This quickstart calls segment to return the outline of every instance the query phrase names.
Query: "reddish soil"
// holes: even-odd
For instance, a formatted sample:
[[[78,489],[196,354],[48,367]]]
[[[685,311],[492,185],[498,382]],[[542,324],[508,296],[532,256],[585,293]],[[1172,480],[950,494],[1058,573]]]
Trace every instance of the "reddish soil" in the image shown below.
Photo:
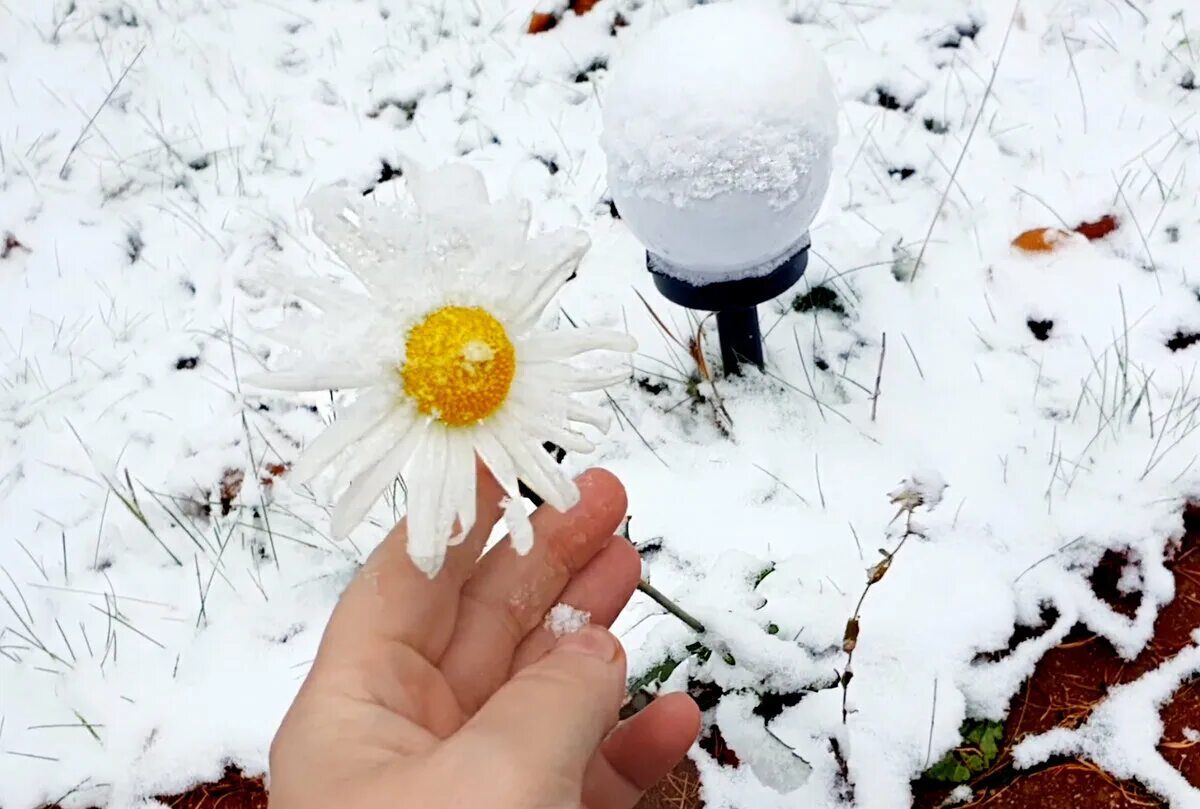
[[[700,806],[700,778],[696,765],[689,759],[685,758],[675,769],[652,790],[646,794],[636,809],[693,809]]]
[[[267,809],[267,797],[262,777],[247,778],[236,768],[230,767],[220,782],[199,786],[184,794],[173,796],[161,796],[156,799],[172,809]]]
[[[1078,626],[1064,642],[1043,656],[1030,680],[1015,699],[1006,725],[1004,749],[994,766],[971,782],[977,798],[963,807],[998,809],[1005,807],[1069,807],[1085,805],[1103,807],[1165,807],[1165,803],[1150,795],[1136,783],[1118,781],[1088,761],[1058,761],[1028,772],[1013,770],[1010,751],[1015,742],[1055,727],[1076,727],[1086,721],[1091,712],[1113,686],[1131,682],[1165,662],[1191,643],[1190,634],[1200,623],[1200,508],[1189,509],[1185,516],[1187,534],[1171,566],[1176,578],[1176,598],[1159,614],[1152,643],[1133,661],[1124,661],[1108,643]],[[1182,735],[1185,727],[1200,728],[1200,690],[1197,683],[1186,683],[1162,709],[1165,731],[1160,750],[1166,759],[1181,770],[1191,783],[1200,785],[1200,751]],[[1120,594],[1115,585],[1127,560],[1116,554],[1107,555],[1093,574],[1092,583],[1096,592],[1118,611],[1132,615],[1139,598]],[[940,804],[947,792],[944,786],[920,782],[914,784],[916,809],[932,809]]]

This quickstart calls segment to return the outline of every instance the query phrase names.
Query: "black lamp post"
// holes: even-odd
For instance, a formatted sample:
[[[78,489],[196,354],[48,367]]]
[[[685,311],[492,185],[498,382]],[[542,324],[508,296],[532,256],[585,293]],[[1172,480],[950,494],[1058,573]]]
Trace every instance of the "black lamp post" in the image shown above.
[[[804,246],[762,274],[697,285],[665,270],[663,260],[648,252],[646,262],[658,290],[667,299],[685,308],[715,312],[724,371],[728,374],[738,374],[743,363],[750,363],[761,370],[765,367],[762,338],[756,306],[782,294],[794,285],[806,271],[809,245],[805,239]]]

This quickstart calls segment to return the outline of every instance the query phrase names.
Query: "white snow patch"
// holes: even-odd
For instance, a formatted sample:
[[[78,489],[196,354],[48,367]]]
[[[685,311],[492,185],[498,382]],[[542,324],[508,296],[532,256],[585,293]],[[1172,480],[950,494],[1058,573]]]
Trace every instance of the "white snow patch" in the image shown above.
[[[565,603],[557,603],[547,614],[544,621],[544,626],[557,638],[570,634],[578,632],[590,623],[591,616],[589,612],[578,609]]]
[[[970,786],[964,784],[956,787],[951,791],[947,798],[947,804],[950,805],[965,803],[971,800],[973,796],[973,792]]]

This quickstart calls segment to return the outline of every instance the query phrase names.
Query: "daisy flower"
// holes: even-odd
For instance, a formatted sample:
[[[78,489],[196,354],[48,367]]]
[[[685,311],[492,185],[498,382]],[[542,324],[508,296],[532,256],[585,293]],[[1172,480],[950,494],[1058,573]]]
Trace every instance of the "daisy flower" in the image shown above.
[[[475,521],[475,457],[483,461],[506,492],[505,517],[516,551],[527,552],[534,537],[517,489],[520,480],[560,512],[573,507],[581,496],[574,484],[542,447],[544,441],[581,454],[595,448],[575,427],[584,424],[606,431],[609,421],[605,411],[575,396],[622,381],[628,370],[598,370],[571,365],[570,359],[597,349],[630,352],[637,346],[628,334],[595,330],[547,331],[537,327],[547,304],[572,274],[590,243],[582,232],[564,228],[531,239],[527,202],[490,202],[482,176],[463,164],[428,171],[405,167],[411,203],[379,204],[333,188],[320,191],[308,200],[314,231],[356,277],[362,290],[353,291],[328,281],[301,282],[276,276],[275,281],[320,312],[281,326],[275,336],[295,353],[287,365],[253,379],[257,386],[292,391],[356,390],[355,402],[306,448],[288,475],[295,484],[307,482],[327,468],[334,470],[338,498],[331,523],[334,537],[346,537],[399,475],[407,487],[408,553],[425,574],[437,575],[449,546],[459,543]]]

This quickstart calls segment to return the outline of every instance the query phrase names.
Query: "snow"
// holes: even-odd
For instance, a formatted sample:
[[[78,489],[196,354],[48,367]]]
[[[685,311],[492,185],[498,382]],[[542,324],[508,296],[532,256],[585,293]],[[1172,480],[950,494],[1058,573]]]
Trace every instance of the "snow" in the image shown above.
[[[599,461],[628,484],[633,540],[646,547],[645,576],[707,626],[705,660],[685,651],[695,634],[640,595],[616,625],[636,676],[671,655],[682,661],[663,688],[705,679],[731,691],[706,719],[730,723],[754,766],[725,769],[697,748],[707,806],[906,808],[910,779],[954,745],[964,716],[1000,717],[1040,656],[1080,623],[1130,658],[1145,646],[1174,585],[1165,563],[1182,533],[1181,504],[1199,494],[1197,350],[1166,347],[1175,332],[1200,332],[1197,96],[1184,87],[1200,34],[1184,0],[1135,5],[1086,0],[1021,6],[978,0],[913,0],[879,5],[766,3],[782,30],[799,32],[828,63],[839,110],[830,184],[812,232],[810,270],[794,292],[760,308],[770,373],[689,385],[695,366],[638,299],[639,292],[683,345],[700,329],[710,368],[718,366],[715,329],[656,294],[638,238],[610,213],[601,133],[610,72],[658,20],[686,9],[686,0],[605,0],[536,37],[523,34],[533,2],[442,3],[334,0],[292,8],[249,0],[80,0],[0,5],[0,473],[0,806],[126,807],[219,775],[227,761],[261,772],[272,733],[305,674],[337,594],[404,506],[389,497],[347,544],[328,538],[330,491],[291,485],[282,468],[349,402],[342,396],[261,395],[239,385],[272,357],[261,327],[298,302],[272,282],[282,273],[343,287],[348,277],[307,230],[299,203],[329,183],[383,195],[406,182],[388,170],[462,159],[482,171],[492,195],[529,198],[535,230],[582,227],[594,245],[558,302],[577,324],[630,331],[641,344],[632,384],[612,390],[613,432],[592,457],[565,459],[574,472]],[[1200,798],[1156,757],[1157,707],[1200,662],[1194,648],[1111,697],[1083,729],[1029,741],[1024,760],[1074,749],[1186,806]],[[1109,548],[1126,554],[1142,603],[1128,619],[1091,592],[1088,574]],[[888,495],[915,470],[931,470],[947,484],[937,509],[916,511],[919,532],[896,551],[906,526]],[[1010,242],[1028,228],[1072,226],[1113,213],[1121,227],[1100,242],[1071,238],[1050,253],[1022,254]],[[882,548],[896,557],[865,599],[843,723],[843,632]],[[744,710],[761,689],[805,694],[767,724]],[[833,291],[844,313],[791,305],[818,284]],[[1006,647],[1016,625],[1041,628],[995,664],[975,659]],[[803,781],[784,764],[775,741],[811,767]],[[1045,341],[1030,333],[1029,318],[1054,321]]]
[[[564,635],[578,632],[590,623],[591,616],[589,612],[578,609],[568,604],[558,603],[547,613],[544,623],[545,628],[549,630],[556,638],[560,638]]]
[[[1058,728],[1024,740],[1013,750],[1014,760],[1018,767],[1034,766],[1056,755],[1085,756],[1119,778],[1136,778],[1155,793],[1167,799],[1170,806],[1187,807],[1200,805],[1200,796],[1179,771],[1164,759],[1158,749],[1163,730],[1159,709],[1183,683],[1200,672],[1200,647],[1192,646],[1134,682],[1113,689],[1105,701],[1093,711],[1084,724],[1076,729]],[[1193,633],[1193,640],[1200,640],[1200,632]]]
[[[948,803],[951,805],[968,802],[972,797],[973,793],[970,787],[966,785],[960,785],[952,790],[948,798]]]
[[[608,180],[616,206],[633,232],[666,263],[695,274],[697,283],[709,283],[750,273],[795,251],[821,205],[832,171],[832,151],[837,138],[837,108],[828,71],[819,54],[795,27],[779,24],[779,13],[741,1],[698,6],[666,18],[640,37],[613,64],[613,78],[603,95],[603,146],[608,158]]]

